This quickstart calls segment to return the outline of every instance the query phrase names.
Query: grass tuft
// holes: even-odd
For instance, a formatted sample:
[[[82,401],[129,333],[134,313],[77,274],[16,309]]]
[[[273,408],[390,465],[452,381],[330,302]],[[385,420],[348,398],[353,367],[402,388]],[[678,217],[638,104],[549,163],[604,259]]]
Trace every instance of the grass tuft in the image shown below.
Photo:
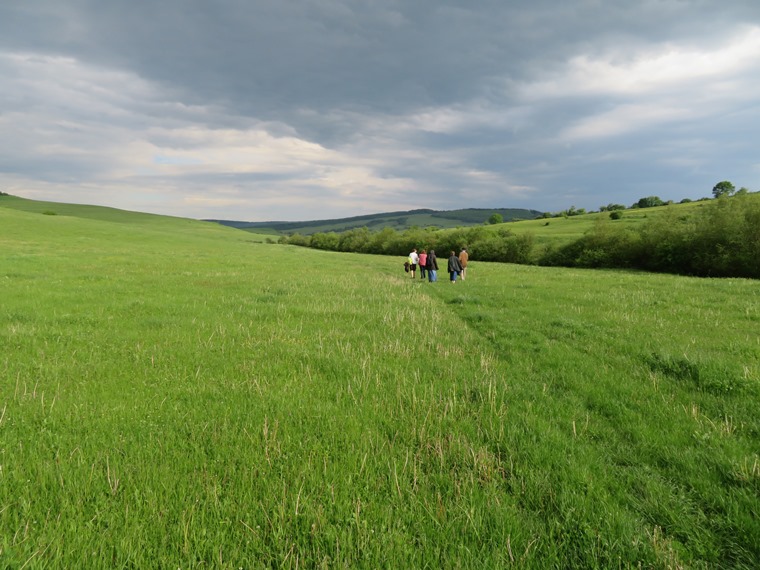
[[[716,395],[726,395],[743,392],[749,386],[746,380],[746,375],[742,375],[727,362],[697,361],[690,360],[686,356],[676,357],[654,353],[644,360],[653,372],[660,373],[675,380],[688,382],[698,389]]]

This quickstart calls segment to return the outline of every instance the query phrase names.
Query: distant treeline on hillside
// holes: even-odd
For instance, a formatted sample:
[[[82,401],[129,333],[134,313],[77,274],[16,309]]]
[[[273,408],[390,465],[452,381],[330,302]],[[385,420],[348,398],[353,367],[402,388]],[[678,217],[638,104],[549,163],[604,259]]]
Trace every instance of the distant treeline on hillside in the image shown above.
[[[533,219],[544,214],[540,211],[529,209],[507,208],[470,208],[446,211],[427,209],[420,209],[372,214],[345,218],[291,222],[280,221],[262,222],[251,222],[220,220],[206,220],[241,229],[256,231],[268,229],[284,233],[298,233],[307,235],[320,232],[343,231],[365,227],[374,230],[390,227],[396,230],[405,230],[415,226],[448,228],[485,224],[492,215],[496,214],[506,221]]]
[[[599,217],[592,230],[570,243],[559,246],[536,245],[532,234],[515,235],[505,224],[494,227],[479,226],[444,230],[414,228],[399,232],[388,227],[375,233],[365,227],[342,232],[317,233],[310,236],[296,234],[279,238],[281,243],[311,247],[325,250],[406,256],[412,248],[435,250],[442,255],[466,246],[473,260],[590,268],[628,268],[700,276],[741,277],[760,278],[760,194],[723,196],[710,201],[704,207],[684,215],[675,207],[636,226],[617,225],[609,216]]]

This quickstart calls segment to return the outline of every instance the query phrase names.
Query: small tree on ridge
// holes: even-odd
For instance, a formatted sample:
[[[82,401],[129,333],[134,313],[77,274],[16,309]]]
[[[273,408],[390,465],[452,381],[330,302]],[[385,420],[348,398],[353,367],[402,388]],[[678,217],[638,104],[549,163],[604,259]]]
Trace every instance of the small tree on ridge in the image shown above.
[[[725,180],[718,183],[713,187],[712,192],[714,197],[718,198],[724,195],[729,197],[735,193],[735,187],[729,180]]]

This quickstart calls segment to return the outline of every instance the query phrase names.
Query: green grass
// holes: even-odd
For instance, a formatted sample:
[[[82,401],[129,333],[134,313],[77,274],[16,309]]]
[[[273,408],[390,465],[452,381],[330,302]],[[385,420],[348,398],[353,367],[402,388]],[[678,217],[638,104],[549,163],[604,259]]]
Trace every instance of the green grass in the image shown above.
[[[565,245],[580,238],[592,229],[599,219],[609,220],[609,211],[575,216],[527,220],[489,226],[492,231],[505,226],[518,235],[529,233],[534,236],[537,244],[544,246],[548,245],[559,246]],[[619,228],[635,228],[652,219],[667,215],[684,216],[691,216],[696,210],[705,206],[706,202],[701,201],[681,204],[674,204],[649,208],[629,209],[622,211],[622,219],[609,221],[612,225]],[[760,193],[756,199],[760,200]]]
[[[0,208],[4,208],[47,215],[59,215],[121,223],[166,225],[190,221],[183,219],[128,211],[106,207],[31,200],[9,195],[1,195],[0,200]]]
[[[473,263],[467,281],[456,284],[411,282],[395,258],[333,253],[253,242],[248,233],[208,223],[158,217],[106,219],[77,207],[51,215],[6,208],[0,206],[0,568],[290,567],[755,568],[760,561],[760,390],[760,296],[755,282]]]
[[[218,235],[218,224],[210,222],[200,222],[190,219],[135,212],[100,206],[84,205],[31,200],[5,194],[0,196],[0,210],[14,211],[71,218],[70,223],[77,225],[77,220],[89,220],[132,225],[138,228],[150,228],[156,231],[163,231],[180,240],[185,233],[194,233]],[[249,232],[245,239],[254,242],[262,242],[273,239],[272,232],[264,230],[260,232]],[[110,233],[115,230],[110,226],[97,226],[96,233]],[[8,225],[0,230],[7,229],[5,233],[10,234],[11,224],[19,222],[7,216],[5,220]],[[57,225],[53,224],[43,227],[54,232]],[[47,238],[52,237],[48,232],[43,232]],[[37,222],[37,218],[28,218]]]

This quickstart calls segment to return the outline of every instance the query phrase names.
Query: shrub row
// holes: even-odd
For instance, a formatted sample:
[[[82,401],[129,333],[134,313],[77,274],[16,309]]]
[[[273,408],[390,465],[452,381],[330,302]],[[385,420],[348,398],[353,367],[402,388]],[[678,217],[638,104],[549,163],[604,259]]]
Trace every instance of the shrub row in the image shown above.
[[[701,276],[760,278],[760,201],[751,196],[736,196],[715,199],[688,216],[679,215],[676,210],[670,210],[657,217],[652,217],[639,227],[625,230],[606,220],[600,220],[591,231],[573,243],[544,252],[538,260],[540,264],[573,267],[634,268],[652,271]]]
[[[760,201],[752,195],[717,198],[689,215],[679,215],[678,210],[671,210],[632,228],[621,227],[606,217],[600,217],[593,229],[577,240],[560,247],[538,247],[530,234],[516,235],[506,227],[490,229],[480,226],[447,230],[413,228],[400,232],[387,228],[375,233],[363,228],[338,233],[318,233],[311,236],[295,235],[282,237],[279,242],[327,250],[405,256],[414,248],[436,250],[440,256],[467,246],[472,259],[501,262],[555,266],[595,268],[630,268],[702,276],[760,278]]]
[[[451,230],[411,228],[400,233],[388,227],[378,232],[370,232],[366,227],[342,232],[317,233],[310,236],[297,234],[281,237],[278,242],[334,251],[405,256],[414,248],[437,251],[439,255],[447,255],[449,251],[458,251],[463,247],[467,247],[469,251],[477,251],[477,260],[528,264],[535,263],[533,241],[533,235],[516,235],[505,227],[495,230],[478,226]]]

